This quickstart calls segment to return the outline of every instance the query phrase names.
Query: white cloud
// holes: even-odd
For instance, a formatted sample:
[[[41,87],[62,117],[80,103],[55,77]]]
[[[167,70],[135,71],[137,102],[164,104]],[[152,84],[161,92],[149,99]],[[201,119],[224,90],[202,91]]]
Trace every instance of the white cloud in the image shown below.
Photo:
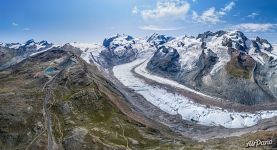
[[[188,12],[190,8],[190,4],[187,2],[173,1],[169,1],[171,2],[157,2],[156,8],[155,9],[143,10],[142,9],[141,14],[144,20],[158,19],[162,19],[177,18],[184,17]]]
[[[226,4],[224,8],[222,8],[223,13],[224,12],[228,12],[232,10],[235,5],[235,2],[231,1],[230,3]]]
[[[226,4],[224,8],[220,8],[222,9],[220,11],[216,11],[215,7],[212,7],[206,10],[201,14],[199,15],[197,12],[193,11],[192,18],[195,21],[200,23],[209,24],[209,23],[214,24],[218,24],[216,23],[221,22],[221,18],[226,15],[226,14],[232,10],[235,5],[235,4],[233,1],[231,2],[227,4]]]
[[[136,5],[132,10],[133,15],[134,14],[136,14],[140,11],[139,10]]]
[[[193,10],[192,19],[198,22],[205,23],[210,23],[215,24],[219,22],[220,22],[220,15],[216,12],[214,7],[212,7],[210,8],[202,13],[203,14],[199,15],[194,11]]]
[[[266,24],[252,23],[243,23],[241,24],[235,25],[231,27],[231,29],[240,30],[247,32],[260,32],[271,31],[277,28],[277,24],[265,23]]]
[[[28,28],[23,28],[24,31],[30,31],[32,29]]]
[[[13,21],[12,26],[14,26],[15,27],[19,25],[20,24],[18,24],[14,22]]]
[[[163,28],[158,26],[152,25],[147,25],[139,27],[141,30],[145,30],[156,31],[174,31],[182,29],[184,27],[175,27]]]
[[[246,16],[249,18],[252,18],[253,19],[260,14],[254,12]]]

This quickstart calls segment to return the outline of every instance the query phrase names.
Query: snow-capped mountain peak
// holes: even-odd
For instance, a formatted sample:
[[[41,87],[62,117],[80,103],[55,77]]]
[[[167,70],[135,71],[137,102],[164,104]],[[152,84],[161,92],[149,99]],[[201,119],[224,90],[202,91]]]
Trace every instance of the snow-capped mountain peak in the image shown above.
[[[28,46],[36,44],[34,40],[35,39],[31,39],[27,41],[26,41],[24,45],[24,46]]]
[[[260,49],[265,50],[271,52],[273,49],[272,45],[265,39],[259,38],[261,37],[256,37],[256,40],[255,40],[258,45]]]
[[[20,51],[30,51],[35,52],[33,51],[38,51],[52,47],[55,44],[49,43],[48,42],[44,40],[39,42],[35,42],[34,39],[29,39],[31,40],[28,40],[24,43],[6,43],[1,45],[1,46],[5,46],[4,47]]]
[[[44,40],[41,41],[37,43],[40,45],[44,45],[43,46],[49,45],[48,41]]]
[[[104,39],[103,43],[103,47],[104,46],[108,48],[116,48],[117,46],[121,46],[131,44],[135,41],[132,40],[135,39],[131,36],[123,34],[123,35],[118,34],[109,38]]]
[[[175,38],[168,36],[155,33],[151,35],[147,40],[147,42],[155,45],[159,45],[167,43],[167,42],[172,40]]]

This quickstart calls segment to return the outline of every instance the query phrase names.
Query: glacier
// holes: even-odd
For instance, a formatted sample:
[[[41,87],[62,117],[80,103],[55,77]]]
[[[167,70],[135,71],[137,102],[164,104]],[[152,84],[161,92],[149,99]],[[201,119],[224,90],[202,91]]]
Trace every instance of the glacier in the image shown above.
[[[147,78],[155,81],[159,83],[166,84],[174,87],[181,88],[194,92],[198,92],[198,94],[203,94],[178,83],[162,77],[156,76],[148,72],[145,67],[149,59],[140,58],[136,60],[129,63],[118,65],[113,68],[113,73],[116,78],[122,83],[129,88],[133,90],[144,97],[148,101],[162,110],[172,115],[181,115],[183,120],[192,121],[202,125],[209,126],[222,126],[226,128],[244,128],[253,126],[257,124],[260,120],[270,118],[277,116],[277,111],[258,111],[254,113],[242,112],[238,112],[225,110],[218,107],[207,107],[203,105],[195,103],[192,99],[176,93],[171,93],[164,89],[157,86],[153,86],[148,84],[141,79],[138,78],[133,74],[132,69],[135,68],[135,72]],[[204,96],[210,96],[205,94],[204,94]]]

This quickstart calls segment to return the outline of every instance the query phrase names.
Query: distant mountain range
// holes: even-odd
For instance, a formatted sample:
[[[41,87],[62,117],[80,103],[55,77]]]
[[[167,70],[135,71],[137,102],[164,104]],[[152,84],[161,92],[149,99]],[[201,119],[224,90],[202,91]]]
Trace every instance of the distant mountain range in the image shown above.
[[[0,69],[3,69],[15,64],[25,59],[29,56],[38,52],[42,51],[47,50],[53,47],[54,44],[50,43],[49,43],[46,41],[35,42],[33,39],[31,39],[22,44],[20,43],[5,43],[7,44],[1,43],[0,46]]]
[[[277,49],[265,39],[258,37],[255,39],[249,39],[241,31],[230,31],[232,32],[222,31],[212,32],[208,31],[195,37],[191,36],[173,37],[164,35],[154,34],[146,38],[137,38],[127,35],[116,35],[112,37],[104,39],[103,44],[96,44],[72,43],[66,44],[80,49],[81,57],[89,63],[93,63],[98,65],[98,67],[109,69],[116,65],[130,62],[140,57],[151,57],[146,68],[152,73],[169,78],[192,88],[202,91],[211,95],[249,105],[266,102],[275,101],[277,98],[277,76],[276,72],[277,68]],[[35,54],[52,48],[55,45],[46,41],[36,42],[32,39],[23,44],[17,43],[1,44],[0,58],[0,69],[15,64],[28,57]]]

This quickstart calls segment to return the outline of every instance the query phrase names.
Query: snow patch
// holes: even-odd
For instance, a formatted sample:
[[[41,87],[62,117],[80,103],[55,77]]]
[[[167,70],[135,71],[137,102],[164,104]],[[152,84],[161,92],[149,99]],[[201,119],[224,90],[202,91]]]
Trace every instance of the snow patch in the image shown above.
[[[43,50],[38,51],[31,54],[30,56],[34,56],[47,51],[54,47],[56,47],[56,45],[52,45],[52,46]],[[39,48],[38,50],[42,48],[45,48],[43,47]]]
[[[82,51],[81,58],[82,58],[88,63],[94,62],[97,66],[98,65],[97,61],[100,56],[101,51],[105,49],[102,45],[97,44],[81,43],[73,42],[75,43],[71,43],[69,44],[77,48],[78,48]]]

